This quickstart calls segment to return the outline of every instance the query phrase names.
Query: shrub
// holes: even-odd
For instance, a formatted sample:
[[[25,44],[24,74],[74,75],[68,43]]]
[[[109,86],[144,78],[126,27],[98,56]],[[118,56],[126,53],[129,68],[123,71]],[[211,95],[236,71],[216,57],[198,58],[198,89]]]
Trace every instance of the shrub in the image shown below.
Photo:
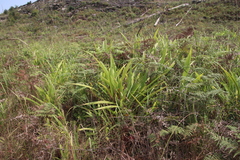
[[[29,5],[33,3],[30,1],[26,3],[28,4],[26,5]]]
[[[39,14],[39,10],[35,9],[34,8],[31,12],[31,16],[34,17],[38,15]]]
[[[18,19],[20,19],[20,15],[14,8],[13,10],[9,10],[8,19],[9,22],[14,22]]]
[[[3,13],[6,14],[8,14],[8,10],[5,9]]]
[[[67,10],[70,12],[74,10],[75,8],[73,6],[69,6]]]

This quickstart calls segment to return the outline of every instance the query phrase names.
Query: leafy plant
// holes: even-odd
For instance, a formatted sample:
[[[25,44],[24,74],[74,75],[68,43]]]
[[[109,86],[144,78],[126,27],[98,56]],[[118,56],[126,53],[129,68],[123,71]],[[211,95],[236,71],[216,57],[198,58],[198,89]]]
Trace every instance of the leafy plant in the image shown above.
[[[110,64],[109,68],[101,62],[96,59],[102,71],[100,74],[100,80],[97,87],[97,93],[100,99],[109,101],[114,103],[119,106],[122,111],[126,108],[133,110],[138,110],[138,107],[141,107],[145,112],[149,104],[149,100],[157,95],[160,91],[164,89],[164,81],[160,79],[164,74],[157,75],[156,77],[148,77],[148,73],[144,72],[138,70],[137,66],[133,66],[131,60],[125,65],[119,69],[117,67],[112,56],[110,58]]]
[[[8,10],[5,9],[3,13],[6,14],[8,14]]]
[[[181,143],[181,141],[188,141],[185,143],[190,143],[188,144],[193,146],[190,147],[194,147],[191,149],[186,149],[190,152],[197,152],[194,148],[196,144],[198,143],[198,145],[201,143],[200,140],[195,139],[195,136],[203,136],[205,135],[201,133],[201,131],[203,127],[202,125],[197,123],[193,123],[193,124],[186,125],[185,127],[182,127],[178,125],[172,125],[168,127],[166,128],[168,129],[164,129],[159,132],[160,138],[161,136],[163,140],[165,136],[168,139],[165,139],[165,146],[163,147],[163,151],[160,159],[162,159],[166,153],[169,147],[171,147],[170,144],[170,143],[175,141],[175,143]],[[184,145],[182,149],[184,149],[185,146]],[[192,145],[192,144],[196,143],[195,144],[195,145]],[[176,146],[178,146],[177,144]]]
[[[240,80],[237,74],[233,72],[225,70],[223,67],[222,69],[224,72],[226,80],[226,82],[222,82],[222,84],[224,87],[224,88],[227,92],[229,96],[233,101],[232,103],[237,104],[239,104],[240,96]]]
[[[11,7],[8,12],[8,20],[10,23],[14,23],[16,20],[20,19],[21,16],[20,15],[14,7]]]
[[[223,3],[218,0],[210,0],[206,3],[192,5],[192,9],[186,17],[182,19],[189,7],[180,7],[169,9],[183,3],[181,1],[169,0],[167,6],[145,1],[135,0],[135,3],[123,4],[129,0],[113,1],[125,6],[121,7],[111,6],[113,2],[102,2],[98,0],[69,4],[61,3],[66,9],[53,11],[48,3],[35,3],[34,10],[31,5],[18,7],[12,7],[7,11],[8,21],[4,22],[7,16],[2,14],[0,26],[0,127],[0,159],[146,159],[150,160],[161,159],[228,159],[235,160],[239,159],[239,62],[239,51],[240,41],[238,19],[239,8]],[[180,30],[190,26],[195,28],[193,37],[173,40],[169,38],[179,34]],[[147,16],[163,11],[158,26],[153,26],[157,15],[151,18]],[[183,21],[179,26],[175,27],[179,21]]]
[[[233,157],[239,157],[240,153],[240,147],[239,149],[240,139],[240,135],[239,128],[231,125],[230,125],[225,126],[229,129],[230,129],[231,135],[230,135],[231,137],[222,136],[217,133],[216,133],[212,130],[207,130],[213,140],[216,141],[218,146],[222,149],[226,151],[230,154],[233,153]]]

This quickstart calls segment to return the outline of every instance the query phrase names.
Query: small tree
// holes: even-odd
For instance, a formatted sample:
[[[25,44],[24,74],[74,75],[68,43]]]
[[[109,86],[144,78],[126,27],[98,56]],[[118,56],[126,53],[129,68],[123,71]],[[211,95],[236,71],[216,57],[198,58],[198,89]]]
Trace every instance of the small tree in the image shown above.
[[[30,1],[26,3],[28,4],[26,5],[29,5],[33,3]]]
[[[3,13],[6,14],[8,14],[8,10],[5,9]]]

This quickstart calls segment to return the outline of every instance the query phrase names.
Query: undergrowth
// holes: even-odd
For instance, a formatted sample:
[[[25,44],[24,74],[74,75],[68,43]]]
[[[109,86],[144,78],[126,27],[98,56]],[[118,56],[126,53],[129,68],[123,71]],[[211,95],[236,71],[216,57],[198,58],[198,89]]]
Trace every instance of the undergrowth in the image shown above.
[[[227,19],[228,23],[219,20],[212,15],[208,17],[201,12],[205,10],[214,13],[218,3],[212,1],[193,6],[193,13],[184,17],[183,22],[179,27],[172,27],[180,21],[179,16],[185,14],[189,8],[183,8],[178,11],[178,17],[174,16],[174,11],[164,15],[160,25],[156,27],[152,27],[154,19],[150,19],[125,27],[121,26],[126,20],[138,17],[149,12],[154,13],[155,9],[148,6],[142,7],[126,7],[115,10],[114,14],[93,9],[81,11],[69,20],[65,22],[65,12],[53,11],[43,12],[36,10],[28,9],[35,14],[29,17],[33,24],[38,21],[40,25],[30,25],[24,15],[20,14],[13,8],[8,11],[10,20],[0,25],[1,34],[0,83],[0,159],[119,159],[138,160],[145,159],[149,160],[166,159],[202,159],[206,160],[217,159],[221,160],[228,159],[236,160],[240,158],[239,111],[240,86],[239,53],[240,37],[237,22]],[[189,27],[194,28],[191,36],[183,37]],[[203,16],[200,22],[195,19],[197,15]],[[225,9],[231,8],[231,4],[226,4]],[[71,6],[71,12],[77,9]],[[7,25],[12,33],[5,29]],[[36,17],[43,15],[40,20]]]

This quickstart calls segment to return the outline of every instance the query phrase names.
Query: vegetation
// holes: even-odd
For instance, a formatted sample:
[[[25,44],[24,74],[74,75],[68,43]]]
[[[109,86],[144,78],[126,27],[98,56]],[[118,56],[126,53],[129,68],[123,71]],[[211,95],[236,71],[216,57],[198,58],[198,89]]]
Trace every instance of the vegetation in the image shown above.
[[[68,160],[83,159],[94,159],[161,160],[165,159],[174,160],[196,159],[209,160],[215,159],[222,160],[228,159],[235,160],[240,159],[240,63],[239,7],[231,4],[216,0],[210,0],[206,2],[167,11],[166,9],[184,3],[179,1],[174,1],[167,4],[162,2],[158,7],[155,2],[147,3],[136,3],[140,5],[115,7],[101,1],[89,2],[80,2],[80,6],[71,5],[65,10],[60,8],[53,10],[48,6],[32,7],[30,3],[19,11],[14,7],[3,13],[8,15],[7,21],[0,23],[0,51],[1,55],[0,64],[0,159],[64,159]],[[131,20],[158,12],[159,10],[166,11],[161,15],[160,23],[154,27],[158,15],[130,25],[126,25]],[[194,34],[187,35],[188,28],[193,28]]]

